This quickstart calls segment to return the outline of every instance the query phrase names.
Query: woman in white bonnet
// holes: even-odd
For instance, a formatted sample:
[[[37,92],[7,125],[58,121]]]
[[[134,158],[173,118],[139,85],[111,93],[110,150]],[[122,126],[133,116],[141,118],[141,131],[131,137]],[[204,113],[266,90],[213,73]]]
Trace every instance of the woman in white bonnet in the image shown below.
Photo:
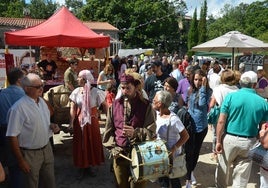
[[[103,151],[101,137],[98,120],[98,112],[97,108],[100,104],[104,102],[104,97],[100,96],[97,88],[91,86],[94,80],[93,76],[89,70],[83,70],[79,72],[77,80],[80,87],[76,88],[70,95],[71,104],[70,113],[71,118],[70,123],[70,127],[73,127],[73,157],[74,165],[79,168],[79,173],[78,178],[82,179],[85,175],[96,176],[90,167],[102,164],[105,160]]]

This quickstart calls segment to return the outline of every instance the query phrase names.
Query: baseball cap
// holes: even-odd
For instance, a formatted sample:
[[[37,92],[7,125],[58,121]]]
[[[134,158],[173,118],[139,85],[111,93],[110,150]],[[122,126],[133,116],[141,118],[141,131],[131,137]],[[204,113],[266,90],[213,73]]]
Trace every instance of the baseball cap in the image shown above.
[[[244,83],[257,83],[257,78],[258,80],[257,74],[253,71],[248,71],[244,73],[241,75],[240,81]]]

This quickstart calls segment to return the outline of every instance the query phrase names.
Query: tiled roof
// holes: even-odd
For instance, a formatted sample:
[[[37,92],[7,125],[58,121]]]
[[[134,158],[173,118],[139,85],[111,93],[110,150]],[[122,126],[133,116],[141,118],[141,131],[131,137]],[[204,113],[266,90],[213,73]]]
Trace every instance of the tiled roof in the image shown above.
[[[45,21],[45,19],[41,19],[23,18],[14,18],[0,17],[0,25],[10,26],[21,27],[25,27],[23,28],[30,27],[31,27],[39,24]],[[86,21],[88,22],[82,22],[91,29],[94,30],[107,30],[118,31],[118,29],[107,22],[90,22]]]
[[[107,22],[90,22],[86,21],[88,22],[82,22],[91,29],[94,30],[108,30],[119,31],[117,28]]]
[[[10,26],[23,27],[31,27],[39,24],[45,21],[45,19],[40,19],[24,18],[14,18],[0,17],[0,25]]]

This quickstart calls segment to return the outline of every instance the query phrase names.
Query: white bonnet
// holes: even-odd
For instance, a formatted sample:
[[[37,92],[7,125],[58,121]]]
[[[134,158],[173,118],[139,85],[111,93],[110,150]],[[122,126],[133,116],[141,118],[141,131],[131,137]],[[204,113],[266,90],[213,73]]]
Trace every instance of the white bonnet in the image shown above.
[[[81,71],[80,71],[78,76],[81,77],[86,80],[90,83],[93,83],[94,82],[94,78],[92,74],[89,70],[83,70]]]

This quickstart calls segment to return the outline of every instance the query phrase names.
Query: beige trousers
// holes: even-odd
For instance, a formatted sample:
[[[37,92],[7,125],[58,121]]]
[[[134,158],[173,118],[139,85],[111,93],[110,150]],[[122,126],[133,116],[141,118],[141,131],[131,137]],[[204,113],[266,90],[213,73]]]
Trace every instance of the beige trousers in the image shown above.
[[[30,166],[31,170],[29,174],[26,174],[26,187],[29,188],[38,188],[39,183],[40,184],[45,188],[56,188],[54,170],[54,158],[52,149],[50,143],[48,143],[46,147],[44,149],[38,150],[21,150],[23,154],[25,159],[28,163]]]

